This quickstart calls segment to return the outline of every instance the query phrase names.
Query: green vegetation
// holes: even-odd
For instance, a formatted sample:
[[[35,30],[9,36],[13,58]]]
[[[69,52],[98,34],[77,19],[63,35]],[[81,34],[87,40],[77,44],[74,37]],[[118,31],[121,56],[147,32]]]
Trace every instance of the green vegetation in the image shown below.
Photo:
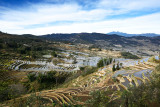
[[[9,61],[7,60],[2,59],[1,61],[0,59],[0,66],[1,64],[0,75],[0,102],[1,102],[12,99],[13,98],[20,96],[21,92],[22,94],[24,90],[23,89],[19,83],[17,78],[13,77],[13,73],[16,73],[13,71],[11,71],[6,68],[10,65],[11,62],[7,62]],[[20,87],[19,91],[17,91],[19,87],[20,85]],[[1,65],[2,63],[5,65]],[[17,84],[17,85],[14,84],[18,83]]]
[[[88,75],[98,71],[98,68],[97,67],[85,66],[87,67],[81,67],[79,72],[78,70],[76,73],[71,73],[69,77],[66,79],[65,83],[69,82],[70,81],[79,77],[79,76],[83,76],[84,77]]]
[[[141,59],[139,57],[128,52],[121,52],[122,57],[126,58],[127,59]]]
[[[27,77],[31,83],[32,82],[35,80],[36,80],[36,74],[35,73],[31,73],[27,75]]]
[[[72,64],[76,64],[77,63],[76,58],[72,58],[74,59],[72,63]]]
[[[112,68],[113,73],[115,71],[116,71],[115,63]]]
[[[0,81],[0,102],[10,99],[9,95],[10,97],[9,89],[8,91],[9,88],[8,87],[9,83],[8,82]]]
[[[116,92],[112,90],[107,90],[109,91],[95,91],[91,93],[92,97],[91,99],[87,101],[87,104],[91,107],[118,107],[119,103],[120,102],[116,102],[116,104],[113,100],[112,102],[112,97],[115,97],[120,95],[121,93],[118,91]]]
[[[44,74],[40,73],[37,74],[37,75],[33,73],[28,74],[27,76],[29,81],[28,81],[25,83],[24,83],[27,88],[29,92],[42,90],[45,89],[50,89],[56,87],[60,84],[63,84],[67,78],[69,78],[71,75],[71,73],[63,72],[59,73],[61,72],[52,71],[50,71]]]
[[[87,66],[88,67],[81,68],[82,72],[82,74],[80,75],[84,76],[88,75],[97,71],[98,71],[98,68],[97,67],[93,67]]]
[[[53,57],[57,57],[58,56],[54,50],[52,53],[51,53]]]
[[[44,99],[41,97],[39,96],[41,95],[37,95],[34,93],[32,94],[28,97],[22,98],[11,103],[10,105],[16,107],[47,107],[45,106],[50,107],[52,107],[52,105],[48,106],[47,103],[48,105],[49,101]]]
[[[98,61],[97,66],[98,68],[111,64],[113,59],[111,58],[107,58],[99,60],[99,63]]]
[[[159,60],[155,59],[155,56],[153,56],[148,60],[151,62],[160,63],[160,60]],[[160,55],[159,58],[160,59]]]
[[[16,59],[25,60],[30,60],[28,61],[37,60],[43,60],[47,61],[51,62],[51,59],[55,65],[59,63],[64,63],[63,58],[74,59],[73,63],[76,64],[78,60],[73,56],[76,55],[80,55],[77,53],[73,52],[73,54],[68,57],[59,52],[62,47],[58,47],[60,43],[54,45],[53,41],[49,41],[45,39],[35,37],[31,35],[14,35],[4,34],[0,32],[0,67],[1,65],[0,72],[0,103],[5,103],[5,101],[10,104],[9,99],[15,102],[9,106],[22,107],[32,106],[41,107],[52,106],[54,107],[56,103],[52,103],[36,94],[30,94],[29,98],[25,94],[50,89],[57,89],[62,87],[73,86],[87,86],[90,91],[90,87],[95,90],[98,86],[97,83],[102,82],[100,83],[106,82],[105,85],[106,85],[108,81],[102,81],[107,78],[105,77],[110,75],[110,71],[106,72],[106,76],[105,76],[92,75],[92,73],[97,72],[99,67],[100,68],[113,63],[113,69],[112,67],[113,72],[122,68],[122,63],[116,63],[115,59],[109,58],[102,59],[98,62],[97,67],[92,67],[88,66],[79,68],[81,69],[75,73],[65,72],[61,72],[53,71],[40,73],[34,72],[23,72],[15,71],[10,69],[10,65],[13,64],[12,67],[15,67],[14,63]],[[129,87],[128,90],[118,91],[114,90],[110,90],[110,88],[106,91],[95,91],[91,94],[91,98],[86,104],[86,106],[95,107],[115,107],[119,106],[124,107],[147,107],[152,106],[156,107],[160,106],[160,64],[153,73],[152,78],[151,76],[151,81],[146,84],[143,84],[138,87]],[[125,58],[135,59],[139,59],[139,57],[128,52],[122,52],[121,55]],[[31,64],[29,65],[25,64],[20,66],[20,68],[27,68],[36,67],[38,68],[46,65],[39,65]],[[110,79],[108,83],[110,84],[114,83],[118,83],[120,80],[115,77]],[[75,92],[76,94],[80,93],[81,89],[68,89],[73,92],[71,95]],[[45,54],[49,54],[53,56],[52,58],[45,58],[43,59],[43,55],[47,55]],[[94,50],[102,51],[101,47],[95,47],[93,46],[88,49],[97,48]],[[158,63],[160,62],[153,57],[150,62]],[[83,92],[88,91],[86,87]],[[73,107],[79,105],[68,105]],[[75,46],[77,50],[81,48]],[[125,69],[132,70],[129,67]],[[20,99],[14,99],[20,96]],[[63,104],[64,107],[67,107],[67,105]],[[122,77],[122,75],[118,75],[118,77]],[[97,74],[103,73],[102,71]],[[53,57],[58,57],[54,59]],[[96,81],[96,85],[95,83],[94,79]],[[85,84],[88,82],[90,84]],[[62,100],[61,98],[58,99]]]
[[[0,72],[0,102],[11,99],[11,97],[9,96],[11,96],[9,88],[9,86],[11,83],[12,82],[8,79],[10,76],[10,75],[8,71],[5,66],[1,66]],[[2,65],[4,62],[4,65],[8,65],[5,63],[8,61],[4,60],[0,60],[0,65]]]
[[[116,70],[120,70],[120,65],[121,64],[117,63]]]
[[[58,49],[50,45],[50,43],[46,41],[41,38],[38,38],[34,36],[30,35],[23,35],[23,36],[4,34],[6,33],[0,33],[0,58],[3,59],[16,59],[29,60],[33,60],[37,59],[42,58],[42,55],[55,52],[54,56],[56,56],[56,52],[54,51],[59,51]]]
[[[114,63],[112,69],[113,72],[117,70],[120,70],[122,67],[122,63],[119,64],[119,61],[116,66]]]

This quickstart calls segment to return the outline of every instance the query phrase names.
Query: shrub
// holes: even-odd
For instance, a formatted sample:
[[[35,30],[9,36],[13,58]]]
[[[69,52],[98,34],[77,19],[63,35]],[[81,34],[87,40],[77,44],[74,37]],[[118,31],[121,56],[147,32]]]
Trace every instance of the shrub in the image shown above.
[[[27,76],[30,82],[33,82],[36,78],[35,74],[36,75],[35,73],[29,73]]]
[[[120,68],[119,63],[117,63],[116,70],[119,70]]]
[[[121,54],[124,58],[129,59],[141,59],[139,57],[128,52],[121,52]]]
[[[37,76],[33,74],[30,74],[28,75],[29,83],[25,83],[25,85],[29,91],[33,91],[37,90],[38,91],[44,89],[49,89],[54,87],[60,84],[63,84],[64,83],[66,79],[70,77],[70,73],[64,72],[59,73],[59,72],[54,71],[50,71],[44,74],[40,73],[37,75]]]
[[[116,71],[115,63],[112,68],[113,73],[115,71]]]
[[[11,104],[12,106],[17,107],[47,107],[45,106],[49,107],[47,106],[50,102],[49,101],[44,99],[38,95],[37,95],[34,93],[32,94],[28,97],[19,99],[20,100],[16,100],[12,103],[14,104]]]
[[[87,66],[89,67],[85,67],[82,73],[82,76],[84,76],[88,75],[97,71],[99,69],[96,67],[91,67]]]
[[[53,57],[57,57],[57,55],[55,51],[54,51],[51,53]]]
[[[97,62],[97,67],[99,68],[104,66],[107,65],[111,64],[113,59],[111,58],[107,58],[99,60],[98,64]]]
[[[89,106],[90,107],[118,107],[119,103],[118,105],[118,102],[113,101],[115,100],[112,101],[112,98],[114,98],[118,96],[119,96],[120,92],[118,91],[116,92],[112,90],[108,90],[106,91],[95,91],[91,93],[91,97],[92,95],[91,99],[88,100],[87,103]]]

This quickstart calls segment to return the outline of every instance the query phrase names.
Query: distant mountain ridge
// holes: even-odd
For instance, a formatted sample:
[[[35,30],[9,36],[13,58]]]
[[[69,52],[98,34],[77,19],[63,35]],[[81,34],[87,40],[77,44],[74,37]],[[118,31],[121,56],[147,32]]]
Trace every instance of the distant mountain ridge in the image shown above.
[[[120,32],[116,31],[118,32],[114,31],[106,34],[110,34],[108,35],[112,34],[116,34],[122,36],[129,37],[138,36],[142,36],[151,37],[160,36],[160,34],[151,33],[137,34],[131,34]]]
[[[22,35],[9,34],[1,32],[0,33],[0,41],[4,40],[5,41],[9,41],[7,40],[18,42],[22,42],[22,41],[27,43],[27,41],[36,41],[34,42],[43,41],[50,41],[61,42],[72,43],[77,44],[77,43],[94,45],[94,46],[102,48],[111,49],[123,49],[121,48],[125,49],[136,50],[136,48],[140,49],[140,50],[145,48],[148,49],[155,51],[160,51],[160,36],[149,37],[141,35],[142,36],[133,36],[129,37],[121,36],[116,34],[112,34],[94,33],[80,33],[62,34],[61,33],[55,34],[50,34],[38,36],[28,34]]]
[[[113,47],[118,46],[125,47],[129,47],[146,46],[154,46],[159,47],[160,45],[160,36],[151,37],[143,36],[134,36],[128,37],[122,36],[115,34],[110,34],[94,33],[72,33],[70,34],[54,34],[42,35],[41,37],[45,39],[56,41],[65,41],[74,43],[78,43],[91,44],[97,45],[101,47]]]

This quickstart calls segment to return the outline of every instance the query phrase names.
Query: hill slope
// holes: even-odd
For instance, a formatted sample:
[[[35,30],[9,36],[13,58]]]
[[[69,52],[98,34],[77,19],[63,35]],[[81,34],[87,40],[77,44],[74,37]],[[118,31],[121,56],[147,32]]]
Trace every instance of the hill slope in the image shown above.
[[[62,34],[51,34],[38,36],[30,35],[14,35],[3,33],[1,31],[0,35],[1,41],[3,40],[8,41],[8,40],[17,42],[21,42],[25,43],[25,41],[27,41],[34,42],[32,41],[38,42],[47,40],[52,41],[56,41],[67,42],[76,44],[77,43],[86,44],[90,44],[100,48],[112,49],[116,50],[127,51],[139,52],[147,54],[154,54],[160,51],[160,36],[151,37],[141,36],[137,36],[127,37],[121,36],[114,34],[113,35],[98,33],[80,33]]]
[[[160,44],[160,36],[152,37],[141,36],[127,37],[116,35],[115,34],[111,35],[98,33],[74,33],[72,34],[54,34],[44,35],[41,37],[45,37],[43,38],[52,40],[61,41],[67,41],[75,43],[83,43],[94,44],[102,46],[109,46],[120,45],[124,47],[127,46],[144,46],[148,44],[149,43],[150,45],[159,46]]]

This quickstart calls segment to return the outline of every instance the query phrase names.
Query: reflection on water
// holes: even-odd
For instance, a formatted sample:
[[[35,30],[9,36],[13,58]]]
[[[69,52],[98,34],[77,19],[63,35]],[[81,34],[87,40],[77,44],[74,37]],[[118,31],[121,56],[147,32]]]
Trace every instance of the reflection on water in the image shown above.
[[[155,56],[155,59],[159,60],[159,56]]]
[[[142,75],[143,73],[145,77],[146,76],[149,80],[150,78],[150,76],[149,76],[152,72],[154,70],[146,69],[144,70],[142,70],[134,73],[125,73],[128,71],[122,70],[118,71],[111,77],[116,77],[120,74],[123,76],[127,76],[131,77],[132,74],[136,77],[138,77],[142,79],[143,79]],[[125,77],[124,78],[125,82],[122,82],[123,85],[127,87],[128,87],[130,83],[128,79]],[[139,85],[142,84],[142,81],[138,79],[137,80],[137,81]],[[136,86],[134,82],[132,80],[131,84],[134,86]],[[147,82],[147,81],[146,80],[146,82]]]
[[[121,75],[127,72],[124,70],[119,70],[121,71],[117,71],[112,77],[117,77],[120,73]]]
[[[130,83],[127,78],[124,78],[125,82],[121,83],[125,86],[129,86],[129,82]]]
[[[133,66],[138,64],[138,62],[143,63],[148,61],[150,57],[147,57],[139,60],[127,59],[123,58],[119,58],[115,59],[116,61],[117,62],[122,63],[124,67],[125,66]],[[155,59],[159,60],[159,56],[155,56]]]
[[[134,76],[142,78],[142,74],[143,72],[145,76],[150,76],[147,74],[149,74],[153,71],[149,69],[144,69],[146,70],[142,70],[138,72],[136,72],[135,71]]]

